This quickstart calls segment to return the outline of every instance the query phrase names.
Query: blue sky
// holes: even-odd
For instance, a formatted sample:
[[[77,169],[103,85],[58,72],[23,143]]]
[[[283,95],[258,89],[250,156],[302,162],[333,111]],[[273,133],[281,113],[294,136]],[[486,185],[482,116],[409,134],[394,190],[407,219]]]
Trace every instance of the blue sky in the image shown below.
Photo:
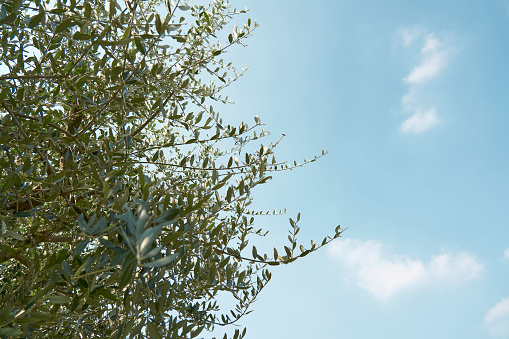
[[[259,225],[271,230],[266,244],[284,244],[288,227],[287,219],[301,212],[301,240],[306,243],[332,233],[337,224],[348,227],[342,238],[321,251],[289,266],[274,268],[272,281],[241,324],[248,327],[247,338],[329,338],[384,339],[509,338],[509,178],[508,133],[509,117],[509,1],[495,0],[388,1],[356,0],[299,2],[283,0],[269,2],[244,0],[233,3],[251,9],[249,16],[261,24],[245,48],[240,46],[227,56],[239,66],[249,64],[250,70],[226,93],[237,102],[221,109],[226,121],[251,121],[258,114],[272,135],[269,140],[276,141],[282,133],[287,134],[276,153],[279,160],[300,160],[320,154],[322,147],[330,153],[325,158],[304,168],[274,176],[274,180],[255,193],[255,207],[263,210],[287,208],[287,216],[259,218]]]

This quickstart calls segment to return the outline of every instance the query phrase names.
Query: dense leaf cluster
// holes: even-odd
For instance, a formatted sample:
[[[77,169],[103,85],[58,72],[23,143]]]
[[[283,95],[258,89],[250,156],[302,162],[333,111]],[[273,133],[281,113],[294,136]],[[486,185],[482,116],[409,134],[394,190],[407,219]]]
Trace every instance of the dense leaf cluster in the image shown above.
[[[247,249],[250,236],[266,234],[253,226],[255,213],[249,210],[252,189],[270,179],[269,173],[292,168],[286,163],[277,163],[273,155],[277,142],[247,151],[251,141],[267,136],[258,117],[250,128],[245,122],[236,127],[225,124],[211,106],[213,102],[228,102],[219,92],[242,75],[220,57],[231,45],[241,44],[257,26],[251,19],[227,32],[227,24],[241,14],[225,0],[215,0],[205,5],[152,1],[59,0],[55,1],[0,0],[0,219],[0,336],[62,338],[195,338],[204,330],[234,323],[246,313],[271,276],[266,266],[291,262],[323,246],[343,231],[338,227],[334,235],[307,249],[297,244],[298,220],[292,220],[288,246],[270,256],[258,253],[255,247]],[[226,313],[217,302],[220,294],[232,296],[237,304]],[[245,331],[236,330],[234,338],[243,338]]]

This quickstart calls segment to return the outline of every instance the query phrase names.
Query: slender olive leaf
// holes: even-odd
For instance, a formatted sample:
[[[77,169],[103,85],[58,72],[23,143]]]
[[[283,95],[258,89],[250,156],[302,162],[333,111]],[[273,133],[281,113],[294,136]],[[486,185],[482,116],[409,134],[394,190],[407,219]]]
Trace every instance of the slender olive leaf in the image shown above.
[[[105,179],[103,186],[103,199],[106,200],[107,200],[107,199],[110,195],[110,188],[109,184]]]
[[[37,319],[42,320],[47,320],[53,318],[54,316],[49,313],[37,311],[33,311],[33,309],[30,313],[30,316]]]
[[[72,277],[72,269],[70,265],[68,264],[66,260],[65,259],[62,263],[62,266],[64,274],[68,277]]]
[[[179,238],[183,236],[184,232],[182,231],[175,231],[177,232],[173,232],[166,236],[161,239],[161,243],[166,244],[170,244]]]
[[[52,181],[53,183],[57,183],[61,181],[65,178],[67,172],[68,171],[64,170],[55,175],[52,179]]]
[[[131,210],[129,209],[126,213],[126,219],[128,226],[129,230],[133,236],[134,235],[136,234],[136,222],[134,218],[134,216]]]
[[[154,248],[145,254],[143,255],[143,259],[148,259],[154,257],[160,253],[162,249],[162,247],[156,247]]]
[[[144,256],[146,252],[150,249],[153,243],[156,238],[160,233],[162,229],[162,226],[156,226],[158,227],[153,227],[145,230],[141,236],[140,253],[142,257]]]
[[[155,20],[156,30],[159,35],[161,35],[162,34],[164,30],[163,28],[161,19],[159,14],[156,14],[155,16]]]
[[[20,16],[16,13],[3,17],[4,18],[0,19],[0,24],[2,25],[6,24],[10,24],[14,22],[14,21]]]
[[[48,297],[48,301],[51,303],[56,304],[66,304],[72,301],[70,297],[66,296],[56,295],[57,296],[52,296]]]
[[[78,225],[83,232],[86,233],[86,229],[85,228],[86,224],[85,222],[83,213],[81,213],[78,217],[77,221]]]
[[[32,216],[32,214],[28,212],[24,211],[20,212],[17,212],[13,213],[13,216],[16,217],[21,217],[25,218],[23,217],[28,217]]]
[[[148,322],[147,324],[147,328],[150,338],[157,339],[162,339],[162,337],[158,330],[158,326],[151,322]]]
[[[13,0],[11,4],[10,13],[17,13],[21,5],[22,1],[23,0]]]
[[[76,87],[78,87],[78,88],[83,86],[86,81],[90,78],[88,75],[83,75],[85,76],[80,77],[76,83]]]
[[[105,217],[101,217],[97,223],[95,224],[93,228],[91,228],[90,233],[93,235],[98,233],[105,229],[107,225],[107,221]]]
[[[179,257],[179,254],[176,254],[176,253],[156,260],[142,265],[142,267],[153,267],[155,268],[169,265],[176,261]]]
[[[96,103],[86,96],[84,95],[79,96],[84,100],[91,104],[95,106],[96,105],[97,105]]]
[[[20,330],[10,327],[5,327],[0,329],[0,335],[11,336],[18,336],[23,334],[24,332]]]
[[[97,292],[97,294],[102,296],[107,299],[114,302],[118,302],[119,301],[118,298],[107,289],[103,288]]]
[[[146,50],[142,40],[140,38],[136,38],[134,39],[136,47],[142,54],[146,54]]]
[[[87,246],[90,240],[91,239],[86,239],[79,242],[75,249],[75,253],[76,255],[80,255]]]
[[[72,26],[77,25],[76,21],[75,23],[73,19],[74,18],[69,18],[64,20],[59,24],[57,25],[54,31],[55,33],[59,33],[63,31]]]
[[[38,322],[41,320],[34,318],[30,317],[26,317],[24,318],[17,318],[13,321],[17,324],[23,325],[28,324],[33,324]]]
[[[148,212],[146,207],[142,205],[140,205],[141,209],[139,216],[138,214],[138,219],[136,222],[136,238],[140,240],[141,240],[141,237],[146,225],[149,218]]]
[[[170,0],[165,0],[165,5],[168,12],[171,13],[172,11],[172,7],[170,3]]]
[[[203,326],[199,326],[198,328],[191,332],[191,338],[194,338],[198,336],[204,329],[204,327]]]
[[[75,40],[91,40],[92,38],[92,36],[88,34],[80,32],[76,32],[72,37]]]
[[[136,266],[136,259],[132,253],[129,253],[124,260],[123,264],[122,265],[122,272],[120,280],[118,284],[118,289],[123,289],[129,282],[131,280],[134,278],[133,276]]]
[[[27,25],[29,29],[30,28],[33,28],[40,24],[44,19],[45,17],[45,13],[42,11],[37,14],[31,17]]]
[[[102,238],[100,238],[99,241],[102,245],[110,249],[115,250],[119,248],[111,242]]]
[[[11,230],[6,230],[8,231],[4,232],[4,235],[20,241],[24,241],[26,239],[22,235],[15,231]]]

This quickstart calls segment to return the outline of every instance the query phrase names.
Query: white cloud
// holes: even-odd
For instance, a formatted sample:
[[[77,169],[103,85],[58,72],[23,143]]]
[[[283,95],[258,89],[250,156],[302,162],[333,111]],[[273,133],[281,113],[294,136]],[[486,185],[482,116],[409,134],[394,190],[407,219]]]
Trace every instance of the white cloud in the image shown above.
[[[446,64],[447,58],[447,54],[444,48],[442,48],[443,43],[429,34],[425,39],[424,44],[421,50],[420,57],[422,61],[416,66],[413,69],[410,73],[404,80],[406,82],[412,84],[418,84],[431,79],[439,75],[440,72]]]
[[[417,111],[401,125],[401,131],[405,133],[420,133],[425,131],[436,125],[439,121],[438,115],[434,109],[424,112]]]
[[[509,298],[505,298],[498,303],[493,307],[489,309],[484,318],[484,324],[488,329],[491,335],[496,337],[509,338]]]
[[[505,249],[504,252],[504,258],[505,260],[509,260],[509,248],[507,249]]]
[[[350,279],[354,280],[359,286],[378,299],[387,300],[402,291],[430,285],[443,284],[455,285],[478,277],[485,268],[475,256],[462,252],[454,254],[445,253],[431,257],[427,264],[418,259],[413,259],[405,255],[386,254],[381,243],[374,240],[363,241],[352,239],[340,239],[329,246],[328,253],[330,257],[340,262],[346,269]]]
[[[408,86],[407,92],[402,99],[402,107],[404,111],[413,114],[401,126],[401,131],[405,133],[420,133],[425,131],[437,124],[440,120],[436,108],[429,108],[429,94],[425,85],[439,76],[448,63],[450,48],[442,41],[438,39],[432,34],[424,35],[416,30],[406,30],[401,34],[401,38],[404,45],[407,46],[414,41],[421,41],[422,45],[418,56],[419,62],[409,73],[403,80]]]
[[[434,53],[419,65],[415,67],[405,79],[404,78],[405,82],[413,84],[417,84],[436,77],[446,64],[445,53]]]
[[[427,267],[431,278],[437,282],[445,282],[452,285],[456,285],[466,281],[472,280],[478,277],[484,269],[484,267],[480,261],[474,256],[464,252],[460,252],[453,255],[445,253],[440,255],[432,256],[430,261]]]

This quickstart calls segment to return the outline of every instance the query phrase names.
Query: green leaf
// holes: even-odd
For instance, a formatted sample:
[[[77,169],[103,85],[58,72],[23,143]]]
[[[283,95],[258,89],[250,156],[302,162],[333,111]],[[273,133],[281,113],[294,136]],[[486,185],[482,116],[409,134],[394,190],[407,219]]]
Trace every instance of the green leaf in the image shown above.
[[[15,323],[18,324],[22,325],[25,324],[33,324],[40,321],[41,320],[37,319],[29,317],[30,318],[19,318],[15,319]]]
[[[179,255],[175,253],[170,255],[159,259],[148,263],[141,266],[146,267],[160,267],[165,266],[171,264],[177,260],[179,256]]]
[[[146,54],[146,50],[144,45],[141,39],[140,38],[136,38],[134,39],[136,47],[143,55]]]
[[[156,31],[157,31],[160,36],[163,32],[162,22],[160,17],[159,14],[156,14],[155,17],[155,21]]]
[[[150,338],[153,339],[162,339],[162,338],[158,330],[156,325],[151,322],[148,322],[147,324],[147,328],[149,335]]]
[[[116,250],[120,248],[111,242],[103,238],[100,238],[99,241],[102,245],[112,250]]]
[[[109,46],[126,45],[133,41],[133,38],[127,38],[118,40],[114,41],[100,40],[96,40],[92,43],[104,46]]]
[[[10,24],[16,20],[19,16],[17,13],[13,13],[15,14],[11,14],[1,19],[0,18],[0,23],[1,25],[6,24]]]
[[[105,180],[103,186],[103,199],[106,200],[109,198],[110,194],[110,189],[109,182]]]
[[[92,38],[93,37],[88,34],[80,32],[75,32],[73,36],[73,39],[78,40],[91,40]]]
[[[64,20],[59,24],[56,27],[54,32],[57,33],[59,33],[76,24],[73,20],[73,18],[69,18],[69,19]]]
[[[11,6],[10,13],[16,14],[21,6],[22,0],[13,0]]]
[[[96,105],[98,104],[93,101],[88,97],[84,95],[80,95],[81,98],[91,104],[95,106]]]
[[[142,238],[140,246],[140,253],[142,257],[144,256],[146,252],[150,249],[156,237],[158,236],[162,229],[162,225],[157,227],[153,227],[145,230],[143,233],[141,238]]]
[[[65,259],[62,263],[62,266],[64,274],[68,277],[72,277],[72,269],[70,265],[68,264],[66,260]]]
[[[57,183],[61,181],[65,178],[67,171],[68,170],[63,170],[55,175],[52,179],[52,180],[53,183]]]
[[[84,239],[86,240],[82,240],[76,247],[75,252],[76,255],[80,255],[86,247],[88,244],[90,240],[88,239]]]
[[[21,212],[17,212],[13,213],[13,216],[16,217],[28,217],[32,216],[32,214],[28,212],[24,211],[19,211]]]
[[[33,28],[40,24],[45,18],[45,14],[42,10],[41,12],[30,18],[30,19],[27,26],[30,28]]]
[[[50,303],[57,304],[66,304],[70,302],[71,302],[71,298],[67,296],[51,296],[47,298]]]
[[[136,267],[136,259],[132,253],[129,253],[127,257],[125,259],[122,265],[122,273],[119,284],[118,289],[120,290],[124,288],[133,277],[134,272]]]
[[[114,302],[118,302],[118,300],[115,295],[110,292],[110,290],[103,288],[97,292],[97,294],[102,296],[107,299]]]
[[[83,86],[83,85],[89,78],[88,74],[83,76],[78,79],[78,80],[75,85],[79,88]]]
[[[18,240],[23,241],[26,239],[23,236],[16,232],[11,230],[9,230],[5,232],[4,235],[12,238]]]
[[[14,328],[6,327],[1,329],[0,330],[0,335],[13,336],[18,336],[23,334],[24,332]]]

